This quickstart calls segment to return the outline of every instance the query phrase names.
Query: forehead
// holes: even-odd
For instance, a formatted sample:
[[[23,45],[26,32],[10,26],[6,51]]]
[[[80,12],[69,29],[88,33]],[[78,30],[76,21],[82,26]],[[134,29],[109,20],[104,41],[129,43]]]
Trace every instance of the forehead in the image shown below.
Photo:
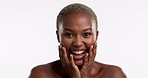
[[[62,21],[63,19],[63,28],[68,28],[66,27],[71,28],[75,28],[79,29],[84,28],[88,28],[92,27],[92,18],[89,14],[85,13],[71,13],[64,15]]]

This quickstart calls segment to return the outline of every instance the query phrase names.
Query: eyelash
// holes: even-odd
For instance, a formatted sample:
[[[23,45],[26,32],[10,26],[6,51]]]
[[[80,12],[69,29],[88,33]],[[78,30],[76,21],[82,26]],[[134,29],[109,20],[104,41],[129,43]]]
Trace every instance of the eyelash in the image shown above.
[[[84,37],[86,38],[91,36],[91,33],[84,33],[83,36]]]
[[[64,36],[68,37],[66,38],[70,38],[74,35],[71,33],[66,33]]]
[[[72,33],[66,33],[64,36],[68,38],[71,38],[75,35]],[[86,38],[90,37],[92,34],[88,32],[81,35],[85,38]]]

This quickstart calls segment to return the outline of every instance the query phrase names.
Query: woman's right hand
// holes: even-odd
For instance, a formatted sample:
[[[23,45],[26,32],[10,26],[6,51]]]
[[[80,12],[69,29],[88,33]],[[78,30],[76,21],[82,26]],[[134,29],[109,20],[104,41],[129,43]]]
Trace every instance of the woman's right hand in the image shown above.
[[[66,72],[70,78],[81,78],[80,72],[78,68],[75,64],[74,62],[73,55],[70,55],[70,59],[68,59],[67,52],[66,53],[66,48],[61,45],[59,45],[59,55],[62,66],[62,69],[63,67],[64,71],[66,71]]]

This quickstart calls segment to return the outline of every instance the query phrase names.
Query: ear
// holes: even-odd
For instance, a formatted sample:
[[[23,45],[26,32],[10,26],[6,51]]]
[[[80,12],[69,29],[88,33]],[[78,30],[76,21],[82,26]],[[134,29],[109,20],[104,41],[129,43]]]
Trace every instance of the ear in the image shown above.
[[[97,41],[99,33],[99,31],[97,31],[96,34],[96,41]]]
[[[57,29],[56,31],[57,39],[60,44],[59,34],[59,31]]]

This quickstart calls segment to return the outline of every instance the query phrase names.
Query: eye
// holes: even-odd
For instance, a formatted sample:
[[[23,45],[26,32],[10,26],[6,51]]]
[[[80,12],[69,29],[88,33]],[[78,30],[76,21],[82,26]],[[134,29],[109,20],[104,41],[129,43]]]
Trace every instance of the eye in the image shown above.
[[[90,37],[91,33],[85,33],[84,32],[83,37]]]
[[[64,36],[68,38],[74,37],[73,36],[73,34],[71,33],[66,33]]]

